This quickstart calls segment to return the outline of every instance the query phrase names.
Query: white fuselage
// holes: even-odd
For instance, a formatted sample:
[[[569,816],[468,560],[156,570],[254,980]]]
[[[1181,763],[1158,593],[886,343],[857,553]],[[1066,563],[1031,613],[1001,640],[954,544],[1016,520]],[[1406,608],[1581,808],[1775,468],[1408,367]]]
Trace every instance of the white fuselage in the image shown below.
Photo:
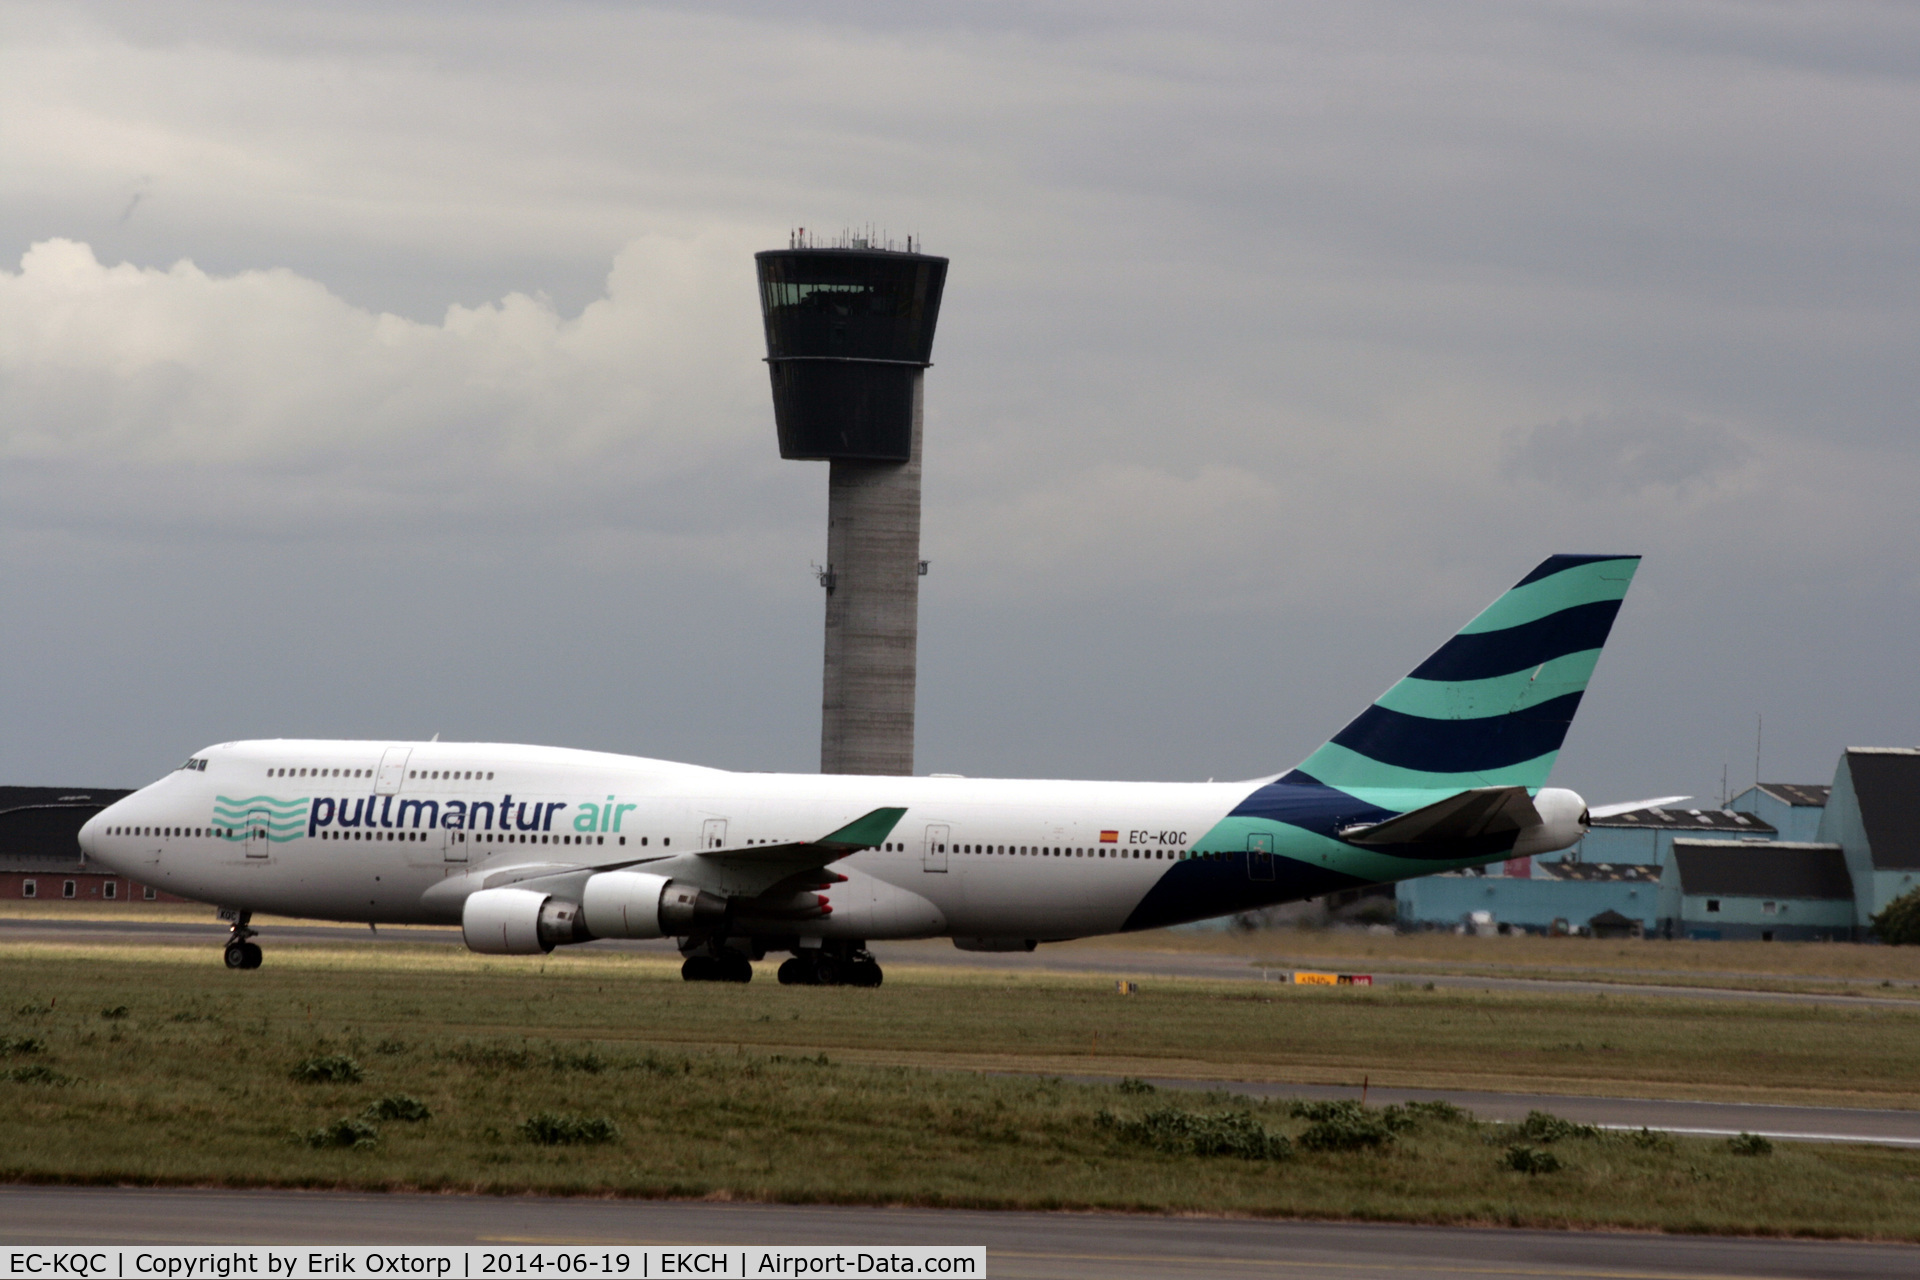
[[[512,745],[285,740],[236,743],[207,749],[203,767],[178,770],[96,815],[81,835],[89,857],[165,891],[242,910],[356,922],[457,922],[464,897],[498,867],[620,858],[669,874],[694,863],[701,849],[807,842],[885,804],[908,811],[883,844],[831,864],[847,880],[828,889],[832,914],[793,926],[800,935],[867,938],[937,936],[1061,938],[1119,931],[1145,895],[1255,784],[1185,784],[741,773],[590,751]],[[270,835],[236,838],[237,810],[266,813]]]

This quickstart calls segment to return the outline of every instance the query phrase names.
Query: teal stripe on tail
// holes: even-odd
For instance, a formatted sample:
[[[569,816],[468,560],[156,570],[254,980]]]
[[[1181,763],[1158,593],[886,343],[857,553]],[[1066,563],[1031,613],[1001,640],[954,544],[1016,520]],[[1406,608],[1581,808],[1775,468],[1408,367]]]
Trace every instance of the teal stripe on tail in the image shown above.
[[[1310,757],[1286,780],[1315,781],[1338,788],[1449,790],[1491,785],[1517,785],[1535,789],[1544,785],[1638,564],[1639,556],[1556,555],[1543,562]]]

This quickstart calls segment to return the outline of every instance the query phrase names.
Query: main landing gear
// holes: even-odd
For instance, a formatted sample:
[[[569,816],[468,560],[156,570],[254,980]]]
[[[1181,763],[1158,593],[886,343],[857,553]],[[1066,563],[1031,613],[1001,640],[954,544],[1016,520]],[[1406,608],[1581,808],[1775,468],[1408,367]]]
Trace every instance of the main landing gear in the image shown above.
[[[683,963],[682,979],[689,982],[730,982],[743,984],[750,982],[753,974],[752,964],[745,954],[728,948],[690,954]]]
[[[236,917],[231,927],[229,940],[224,948],[224,959],[227,969],[250,970],[260,968],[263,958],[262,948],[249,940],[258,933],[249,927],[251,913],[243,910]]]
[[[783,985],[842,985],[858,987],[879,987],[884,979],[881,968],[870,952],[860,945],[842,948],[812,948],[799,950],[779,967],[776,978]]]

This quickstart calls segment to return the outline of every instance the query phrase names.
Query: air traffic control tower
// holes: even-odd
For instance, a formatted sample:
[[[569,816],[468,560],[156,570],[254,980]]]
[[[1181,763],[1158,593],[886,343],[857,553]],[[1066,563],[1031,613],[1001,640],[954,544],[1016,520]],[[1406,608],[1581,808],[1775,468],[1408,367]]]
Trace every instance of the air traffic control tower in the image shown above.
[[[800,233],[787,248],[756,254],[779,447],[783,458],[829,461],[828,544],[821,580],[826,592],[821,767],[823,773],[907,775],[913,772],[921,493],[922,382],[929,360],[949,260],[912,251],[901,252],[849,235],[844,247],[816,248]]]

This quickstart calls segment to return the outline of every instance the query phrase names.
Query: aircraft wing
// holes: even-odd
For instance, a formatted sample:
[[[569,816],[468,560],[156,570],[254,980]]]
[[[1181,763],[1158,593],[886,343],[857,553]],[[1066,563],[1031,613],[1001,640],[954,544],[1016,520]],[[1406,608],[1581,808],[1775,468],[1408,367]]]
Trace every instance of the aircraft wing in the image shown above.
[[[462,886],[464,892],[515,885],[561,891],[597,872],[640,868],[692,884],[727,897],[756,898],[825,886],[845,879],[827,869],[829,863],[885,842],[907,809],[888,807],[874,810],[814,841],[753,845],[680,853],[652,853],[634,857],[630,848],[617,856],[560,862],[549,859],[477,868],[479,875]]]
[[[1474,788],[1382,822],[1345,828],[1338,832],[1342,840],[1365,847],[1443,844],[1452,845],[1513,833],[1543,821],[1524,786]]]

